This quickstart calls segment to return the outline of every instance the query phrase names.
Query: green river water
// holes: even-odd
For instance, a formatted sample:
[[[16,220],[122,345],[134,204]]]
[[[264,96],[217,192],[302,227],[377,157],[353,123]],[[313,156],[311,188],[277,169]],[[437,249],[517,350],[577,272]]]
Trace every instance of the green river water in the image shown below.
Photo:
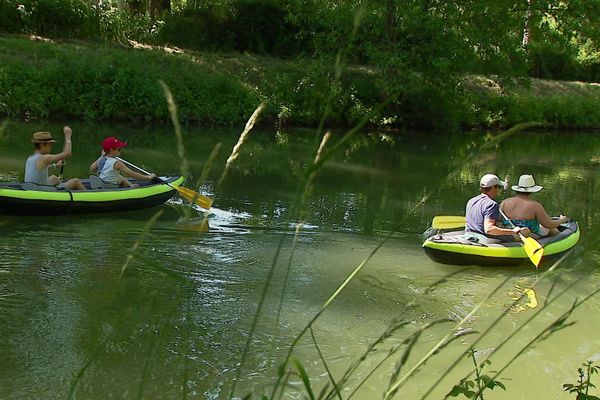
[[[337,379],[395,320],[408,322],[362,363],[340,395],[345,399],[395,345],[426,324],[445,317],[455,321],[425,330],[413,350],[400,377],[499,285],[503,285],[462,327],[482,332],[513,303],[510,297],[542,276],[529,266],[505,268],[457,267],[433,263],[421,249],[422,235],[435,215],[462,214],[466,200],[477,193],[478,178],[487,171],[510,176],[513,183],[522,173],[532,173],[545,189],[536,196],[552,214],[563,213],[581,222],[582,241],[558,267],[556,273],[536,284],[538,308],[529,310],[521,301],[475,346],[479,349],[492,349],[526,322],[526,326],[492,357],[492,370],[500,368],[577,300],[600,287],[598,241],[600,188],[600,136],[592,133],[541,132],[517,134],[473,157],[474,151],[490,136],[483,133],[447,134],[361,134],[350,139],[318,173],[285,282],[298,217],[294,200],[303,170],[314,156],[314,131],[292,130],[279,136],[265,127],[252,132],[220,188],[214,188],[240,131],[195,128],[184,131],[185,149],[192,176],[186,185],[193,186],[216,143],[223,145],[200,191],[216,199],[209,217],[211,232],[199,233],[195,229],[203,214],[192,209],[191,220],[184,219],[186,204],[176,198],[160,208],[164,211],[140,242],[147,222],[158,209],[108,215],[45,217],[0,217],[0,399],[227,399],[273,260],[276,266],[235,395],[270,393],[288,346],[341,282],[394,230],[393,235],[315,323],[314,334],[332,375]],[[486,392],[485,399],[575,399],[562,391],[562,383],[576,382],[578,366],[588,359],[600,360],[600,295],[581,305],[567,320],[576,324],[558,331],[524,352],[502,375],[507,391]],[[65,169],[65,176],[85,177],[104,136],[115,135],[130,141],[122,157],[161,174],[178,173],[180,164],[173,130],[73,124],[74,155]],[[62,147],[61,125],[38,123],[6,125],[0,137],[0,181],[21,180],[26,156],[31,152],[30,136],[35,130],[50,129]],[[478,336],[474,334],[458,338],[431,359],[401,389],[396,398],[419,399]],[[327,374],[308,334],[293,352],[307,370],[316,393],[328,382]],[[380,367],[354,395],[354,399],[379,399],[385,391],[401,351]],[[428,398],[441,399],[473,366],[465,357],[435,388]],[[293,374],[286,398],[302,398],[302,380]],[[542,304],[574,283],[564,294],[529,321]],[[428,292],[426,288],[454,272]],[[123,271],[129,253],[134,256]],[[334,134],[329,147],[341,137]]]

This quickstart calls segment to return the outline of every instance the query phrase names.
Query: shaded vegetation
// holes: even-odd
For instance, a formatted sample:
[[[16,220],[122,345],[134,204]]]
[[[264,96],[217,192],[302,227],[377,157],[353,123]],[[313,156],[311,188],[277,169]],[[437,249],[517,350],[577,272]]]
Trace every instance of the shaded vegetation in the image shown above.
[[[180,53],[168,48],[128,49],[88,42],[58,43],[28,40],[12,37],[0,37],[0,53],[3,57],[0,73],[0,112],[14,117],[25,118],[77,118],[88,120],[168,123],[169,116],[158,81],[162,79],[171,87],[180,110],[179,117],[182,122],[212,125],[239,125],[261,101],[268,101],[261,120],[281,127],[287,124],[317,125],[323,116],[324,104],[330,104],[324,122],[336,126],[354,124],[365,118],[373,125],[421,129],[456,129],[475,126],[494,127],[534,120],[563,127],[580,128],[600,126],[600,87],[566,82],[547,83],[535,80],[524,86],[510,80],[469,77],[458,81],[459,95],[454,95],[432,85],[415,87],[398,101],[387,97],[384,75],[380,69],[350,66],[338,80],[333,66],[305,59],[302,63],[247,55],[203,54],[189,51]]]
[[[73,116],[87,119],[167,121],[166,112],[161,105],[157,79],[163,79],[173,90],[180,108],[182,121],[209,124],[237,124],[263,100],[269,102],[263,118],[278,124],[317,125],[323,116],[328,125],[351,125],[366,117],[374,125],[426,130],[442,127],[453,129],[476,126],[506,126],[532,120],[573,128],[599,127],[598,91],[581,96],[566,91],[542,98],[524,90],[518,97],[512,87],[530,84],[529,78],[600,81],[600,29],[595,22],[600,18],[600,3],[596,0],[572,0],[567,2],[502,0],[497,2],[416,0],[404,1],[390,0],[373,2],[297,0],[150,1],[28,0],[0,0],[0,31],[46,37],[94,40],[82,46],[38,44],[26,44],[14,39],[1,40],[0,52],[7,61],[1,68],[0,101],[12,116]],[[504,89],[500,96],[479,96],[465,85],[465,76],[490,76]],[[140,54],[103,45],[101,41],[118,42],[129,47],[176,46],[187,49],[184,55]],[[72,93],[80,99],[73,105]],[[32,65],[29,55],[38,63]]]

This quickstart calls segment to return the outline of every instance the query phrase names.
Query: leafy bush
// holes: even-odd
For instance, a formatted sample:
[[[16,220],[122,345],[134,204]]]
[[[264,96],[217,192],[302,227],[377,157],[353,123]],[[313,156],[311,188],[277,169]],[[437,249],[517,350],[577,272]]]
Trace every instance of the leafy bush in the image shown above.
[[[90,120],[153,121],[168,122],[169,116],[163,93],[157,81],[164,80],[175,94],[180,110],[180,116],[183,122],[226,125],[240,122],[249,115],[260,100],[257,95],[235,81],[216,75],[177,56],[168,56],[151,52],[130,51],[103,47],[88,49],[65,45],[59,46],[52,44],[0,39],[0,46],[7,56],[0,72],[0,102],[5,103],[12,115],[28,114],[40,117],[70,116]],[[5,51],[9,45],[12,51]]]
[[[577,49],[572,47],[567,44],[563,44],[544,42],[529,45],[528,51],[529,57],[529,62],[531,66],[531,76],[546,79],[554,79],[567,80],[579,76],[579,66],[576,61]]]
[[[14,33],[18,33],[23,30],[24,26],[23,18],[26,12],[23,6],[13,0],[0,0],[0,30],[7,32]]]
[[[223,19],[211,9],[199,9],[187,8],[182,11],[171,15],[165,18],[164,25],[160,32],[160,40],[166,43],[172,44],[180,47],[199,50],[233,50],[235,39],[233,33],[228,28],[227,20]]]

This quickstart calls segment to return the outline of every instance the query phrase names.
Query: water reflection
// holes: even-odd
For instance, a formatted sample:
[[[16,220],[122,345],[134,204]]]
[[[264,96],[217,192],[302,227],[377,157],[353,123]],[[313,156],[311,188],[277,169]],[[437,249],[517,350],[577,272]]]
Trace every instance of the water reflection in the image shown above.
[[[600,141],[595,135],[540,133],[518,135],[473,159],[466,158],[482,137],[474,132],[458,136],[407,134],[382,143],[380,135],[359,136],[318,173],[305,229],[297,242],[279,326],[275,322],[296,220],[292,202],[303,166],[311,160],[310,136],[290,132],[288,143],[278,143],[270,132],[255,132],[217,196],[216,208],[207,216],[212,229],[207,235],[194,228],[205,217],[194,210],[189,220],[182,220],[184,203],[173,199],[137,249],[123,276],[122,266],[155,210],[113,215],[36,218],[0,217],[0,392],[3,398],[67,398],[72,391],[76,398],[222,398],[226,396],[281,235],[285,236],[274,278],[243,375],[240,392],[266,393],[288,344],[347,275],[378,245],[382,236],[401,222],[401,228],[315,324],[315,335],[334,375],[339,376],[395,320],[409,321],[406,329],[389,343],[397,343],[424,324],[441,318],[461,319],[502,281],[509,280],[465,327],[481,331],[513,303],[514,291],[535,282],[536,272],[525,268],[472,268],[461,270],[431,262],[422,252],[420,235],[435,214],[461,214],[466,200],[474,194],[480,174],[491,171],[516,177],[531,172],[546,189],[537,196],[549,211],[564,213],[580,220],[584,239],[597,231],[597,159]],[[597,298],[576,311],[577,327],[555,335],[528,352],[515,367],[507,370],[510,398],[555,398],[562,383],[571,381],[578,365],[598,352]],[[74,126],[75,154],[67,169],[69,176],[84,176],[103,135],[125,131],[131,144],[127,157],[149,169],[163,173],[178,171],[172,133],[146,129]],[[555,292],[584,277],[576,287],[525,329],[525,333],[493,361],[499,366],[578,298],[592,291],[599,284],[597,241],[589,240],[564,262]],[[0,177],[18,177],[29,150],[28,137],[41,126],[11,124],[0,146]],[[237,138],[234,131],[190,131],[185,139],[194,174],[198,175],[217,141],[230,148]],[[405,388],[408,398],[416,398],[473,340],[466,336],[435,358]],[[479,347],[493,347],[529,317],[533,308],[510,313]],[[310,339],[302,341],[297,351],[319,389],[328,381]],[[362,388],[356,398],[369,399],[379,395],[389,380],[390,365]],[[425,332],[413,354],[417,360],[447,332],[441,325]],[[441,398],[466,371],[468,365],[449,375],[432,398]],[[203,188],[212,193],[226,156],[222,153]],[[389,348],[385,346],[364,364],[355,379],[367,375]],[[535,289],[538,303],[546,302],[552,283],[544,280]],[[454,272],[452,276],[427,293],[431,284]],[[414,208],[426,193],[432,197],[422,206]]]

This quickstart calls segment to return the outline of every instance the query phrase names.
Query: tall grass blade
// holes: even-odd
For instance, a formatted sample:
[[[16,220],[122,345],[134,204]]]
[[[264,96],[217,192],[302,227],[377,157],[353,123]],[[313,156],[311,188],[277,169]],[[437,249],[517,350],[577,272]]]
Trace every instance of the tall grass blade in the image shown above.
[[[574,282],[568,286],[544,306],[537,309],[531,317],[518,327],[498,345],[494,347],[494,351],[487,356],[484,361],[488,359],[492,354],[497,352],[508,342],[515,336],[537,316],[545,310],[545,307],[550,305],[564,294],[565,294],[581,280],[581,279]],[[504,311],[471,343],[471,347],[476,347],[479,342],[508,314],[509,310],[517,304],[525,295],[525,294],[513,301],[512,305]],[[423,395],[420,400],[426,399],[435,388],[439,386],[448,373],[455,368],[462,359],[468,354],[468,350],[464,350],[434,383],[430,387]],[[467,379],[470,375],[470,374],[464,378]]]
[[[550,295],[553,291],[561,276],[556,274],[556,278],[551,286],[544,302],[543,306],[538,308],[534,314],[525,322],[518,327],[498,345],[493,349],[495,350],[486,357],[487,360],[493,354],[497,352],[514,337],[535,318],[543,312],[548,307],[585,278],[581,277],[571,283],[553,298],[550,301]],[[420,399],[425,400],[437,386],[439,386],[449,371],[451,371],[462,359],[467,354],[466,351],[459,355],[455,360],[446,370],[430,387]],[[555,271],[574,250],[570,250],[552,265],[540,276],[536,275],[536,281],[529,287],[533,288],[548,276],[551,276]],[[498,316],[494,321],[472,344],[473,347],[489,333],[504,317],[508,313],[509,309],[515,306],[525,295],[525,292],[520,297],[513,302],[511,306]],[[592,242],[591,246],[595,248],[600,240],[597,239],[596,230],[588,235],[580,244],[584,244],[588,242]],[[472,374],[468,374],[464,379],[466,379]]]
[[[450,273],[444,276],[427,287],[427,288],[424,292],[424,294],[428,294],[432,292],[437,287],[442,284],[447,282],[449,278],[453,277],[467,271],[468,270],[472,269],[472,267],[466,267]]]
[[[98,346],[97,346],[91,357],[88,360],[79,370],[76,375],[74,381],[71,383],[69,393],[67,399],[69,400],[73,399],[76,387],[86,371],[91,366],[92,362],[98,358],[102,350],[106,348],[106,344],[108,343],[109,337],[108,337]]]
[[[280,317],[289,279],[293,258],[300,233],[304,223],[303,220],[305,217],[305,212],[301,211],[300,214],[300,221],[296,225],[292,246],[288,260],[288,263],[283,281],[282,289],[279,301],[276,320],[276,325],[279,326]],[[309,194],[312,189],[312,183],[316,175],[316,171],[313,172],[308,178],[305,184],[304,191],[301,202],[301,209],[305,209]],[[313,163],[314,165],[318,162],[325,147],[331,136],[331,132],[327,132],[323,137],[316,153]]]
[[[333,389],[337,395],[339,400],[342,400],[341,393],[340,393],[338,385],[335,380],[322,353],[314,334],[313,328],[311,327],[310,331],[311,337],[322,363],[333,386]]]
[[[147,234],[151,228],[156,222],[161,215],[163,214],[163,210],[160,210],[152,216],[146,223],[138,240],[135,241],[129,253],[126,257],[125,261],[121,268],[120,277],[122,278],[126,270],[130,263],[134,259],[134,255]]]
[[[268,273],[261,295],[253,321],[244,346],[241,359],[236,368],[236,373],[230,393],[229,398],[233,398],[239,380],[241,376],[241,372],[247,358],[252,340],[254,336],[260,315],[272,280],[279,255],[282,248],[286,236],[282,235],[279,242]],[[270,397],[274,398],[274,394]]]
[[[189,165],[185,156],[185,145],[184,147],[182,132],[180,123],[177,112],[177,107],[174,100],[173,96],[169,88],[164,81],[160,80],[159,82],[163,90],[168,106],[170,117],[174,127],[174,131],[176,136],[177,142],[177,152],[181,162],[181,171],[182,175],[186,177],[190,175]]]
[[[567,322],[568,319],[576,309],[585,303],[590,299],[600,293],[600,287],[580,301],[576,299],[571,307],[564,313],[549,325],[525,345],[501,368],[496,372],[492,378],[492,380],[496,380],[505,370],[527,350],[536,343],[546,339],[554,333],[574,324],[576,322]]]
[[[384,396],[385,400],[391,398],[404,383],[432,356],[437,352],[452,335],[452,334],[460,329],[464,323],[468,321],[484,304],[488,302],[495,293],[508,281],[509,277],[506,277],[486,298],[475,307],[464,317],[424,356],[405,374],[390,387],[386,392]]]
[[[222,174],[217,183],[217,187],[220,187],[224,181],[230,168],[233,163],[239,156],[241,148],[246,141],[260,114],[267,104],[264,102],[257,107],[247,122],[244,129],[237,142],[234,146],[231,153],[226,162],[226,164]]]
[[[294,365],[300,376],[302,380],[306,390],[306,392],[310,400],[316,400],[311,386],[310,379],[304,367],[300,361],[295,357],[292,357],[291,360],[292,364]]]

